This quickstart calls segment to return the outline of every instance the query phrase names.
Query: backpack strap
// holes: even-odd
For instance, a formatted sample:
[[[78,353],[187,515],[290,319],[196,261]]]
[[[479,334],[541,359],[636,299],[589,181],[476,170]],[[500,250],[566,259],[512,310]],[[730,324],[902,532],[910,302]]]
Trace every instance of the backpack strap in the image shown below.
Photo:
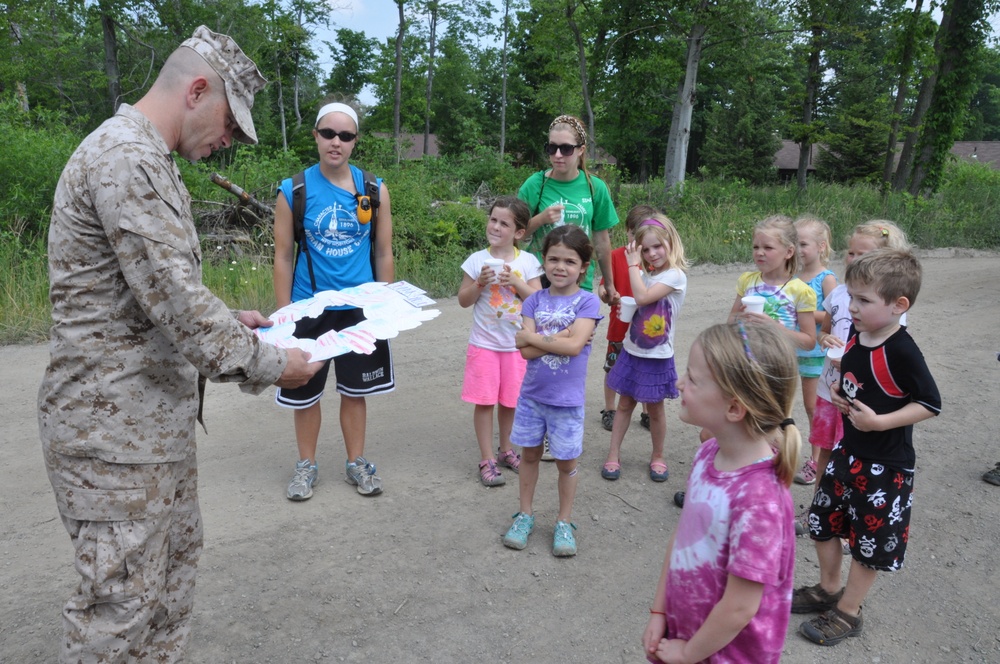
[[[363,169],[363,192],[356,195],[359,205],[359,219],[363,210],[363,206],[367,204],[370,210],[370,247],[371,253],[370,257],[373,279],[377,279],[376,264],[376,233],[378,214],[380,203],[380,189],[377,177],[369,171]]]
[[[305,240],[304,221],[306,202],[305,171],[300,171],[292,177],[292,205],[293,237],[298,246],[296,254],[295,269],[297,267],[300,256],[305,254],[312,290],[316,291],[316,284],[311,257],[308,250],[308,245]]]
[[[542,196],[547,180],[545,175],[546,169],[542,169],[540,172],[542,182],[540,187],[538,200],[535,206],[533,211],[532,216],[537,216],[539,213],[542,200]]]

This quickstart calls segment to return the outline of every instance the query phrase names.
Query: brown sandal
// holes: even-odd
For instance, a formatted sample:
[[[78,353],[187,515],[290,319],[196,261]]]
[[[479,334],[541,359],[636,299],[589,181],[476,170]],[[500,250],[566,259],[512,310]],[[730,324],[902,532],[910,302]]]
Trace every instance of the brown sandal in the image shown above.
[[[791,613],[803,613],[824,612],[836,607],[843,594],[843,588],[832,594],[823,589],[819,583],[813,586],[804,586],[794,590],[792,600]]]
[[[850,615],[834,607],[817,617],[802,623],[799,630],[804,637],[820,645],[833,646],[850,637],[858,637],[863,631],[863,618],[861,614],[856,617]]]

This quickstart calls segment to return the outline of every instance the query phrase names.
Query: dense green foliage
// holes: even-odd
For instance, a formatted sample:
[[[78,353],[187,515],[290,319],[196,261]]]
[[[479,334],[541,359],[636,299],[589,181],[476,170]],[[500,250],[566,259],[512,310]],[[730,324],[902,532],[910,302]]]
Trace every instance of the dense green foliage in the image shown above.
[[[901,193],[883,197],[875,186],[816,183],[804,192],[789,186],[753,186],[739,179],[711,178],[690,181],[683,191],[666,195],[659,179],[636,185],[623,182],[618,171],[606,168],[599,172],[608,184],[621,218],[634,204],[647,203],[662,207],[675,222],[694,262],[724,263],[749,261],[751,228],[761,217],[776,212],[819,215],[830,223],[839,250],[851,226],[874,217],[897,220],[920,247],[1000,248],[1000,172],[983,166],[953,162],[937,195],[920,199]],[[395,164],[389,141],[366,135],[357,148],[358,163],[375,170],[389,185],[392,204],[397,277],[421,286],[437,297],[454,295],[461,280],[460,264],[468,255],[484,246],[486,206],[494,195],[515,192],[533,169],[499,161],[486,149],[474,149],[461,156]],[[68,136],[59,118],[26,117],[9,111],[0,117],[0,137],[6,145],[32,145],[33,156],[9,167],[13,177],[0,183],[5,188],[0,223],[0,343],[43,339],[48,325],[45,237],[54,186],[69,151],[83,136]],[[269,311],[275,306],[271,283],[272,251],[269,216],[257,224],[230,229],[248,234],[248,243],[232,244],[205,237],[205,283],[234,307]],[[277,183],[312,161],[292,154],[239,146],[216,163],[180,164],[204,232],[210,218],[218,221],[220,209],[232,209],[235,199],[209,181],[208,174],[226,164],[222,173],[270,206]],[[614,232],[615,245],[625,240],[620,225]],[[30,143],[41,135],[49,140]]]
[[[442,296],[456,291],[461,260],[483,243],[484,199],[515,191],[529,173],[547,163],[542,151],[548,125],[557,114],[574,113],[586,122],[601,158],[589,163],[607,180],[620,215],[639,201],[661,205],[674,218],[694,260],[714,263],[747,260],[750,229],[756,218],[775,212],[815,214],[830,220],[839,239],[856,222],[879,216],[898,220],[920,246],[1000,247],[996,200],[998,170],[951,162],[947,152],[952,140],[1000,140],[1000,49],[986,42],[986,17],[1000,6],[1000,0],[949,0],[919,5],[898,0],[793,0],[642,2],[638,0],[469,0],[465,3],[399,0],[407,23],[402,48],[401,131],[436,134],[443,157],[403,163],[393,138],[396,58],[394,38],[375,40],[358,31],[336,29],[334,44],[317,37],[337,19],[323,0],[101,0],[17,0],[0,4],[4,20],[0,42],[0,342],[43,335],[46,324],[45,235],[54,186],[72,149],[122,102],[140,99],[169,53],[200,23],[231,35],[257,63],[271,85],[258,95],[253,110],[260,146],[234,146],[196,165],[180,163],[205,234],[206,283],[235,306],[271,307],[269,220],[224,213],[234,200],[207,179],[217,171],[270,205],[277,183],[316,158],[309,130],[318,104],[329,93],[374,95],[374,103],[362,110],[362,135],[353,159],[386,178],[391,191],[398,275]],[[773,154],[781,137],[824,143],[828,148],[806,190],[775,185]],[[892,163],[895,141],[922,138],[917,164],[928,176],[921,197],[880,193],[883,163]],[[690,126],[675,127],[670,115],[686,72],[687,39],[694,21],[706,27]],[[664,156],[669,137],[690,131],[687,185],[677,192],[664,189]],[[923,90],[937,90],[925,119],[916,114]],[[500,20],[509,7],[508,50],[504,52]],[[225,239],[227,222],[247,239],[237,244]],[[943,30],[930,6],[957,20]],[[806,121],[803,104],[812,96],[812,113]]]
[[[777,138],[814,140],[830,146],[820,176],[832,182],[873,182],[880,179],[892,122],[906,122],[915,108],[921,82],[943,73],[937,101],[927,120],[935,127],[931,170],[946,156],[949,140],[1000,140],[1000,98],[996,95],[998,49],[985,41],[986,17],[1000,6],[1000,0],[924,2],[919,13],[902,0],[797,0],[788,3],[771,0],[643,2],[636,0],[563,1],[535,0],[400,0],[406,28],[402,49],[401,132],[421,134],[427,125],[445,156],[458,156],[478,146],[497,153],[503,134],[506,153],[519,163],[544,164],[540,147],[554,115],[572,112],[593,127],[593,142],[616,160],[626,180],[640,182],[663,175],[665,151],[670,135],[691,130],[686,171],[762,183],[774,180],[770,161]],[[149,86],[169,52],[200,23],[232,35],[272,82],[258,98],[253,112],[263,147],[309,157],[308,127],[319,101],[329,93],[375,97],[362,120],[366,132],[392,132],[394,124],[396,54],[394,38],[375,40],[363,32],[336,27],[340,13],[322,0],[101,0],[14,0],[0,5],[5,21],[0,36],[0,100],[16,100],[34,112],[61,113],[66,123],[86,134],[122,101],[135,101]],[[691,126],[674,128],[670,113],[685,75],[685,48],[692,21],[704,22],[706,28]],[[934,51],[938,17],[965,7],[970,30],[950,36],[956,58]],[[807,63],[815,45],[819,79],[810,121],[803,120]],[[501,18],[509,7],[507,52],[503,50]],[[894,114],[896,90],[904,90],[902,108]],[[429,78],[433,77],[433,95],[427,100]],[[397,15],[378,17],[394,25]],[[934,170],[928,188],[939,182]]]

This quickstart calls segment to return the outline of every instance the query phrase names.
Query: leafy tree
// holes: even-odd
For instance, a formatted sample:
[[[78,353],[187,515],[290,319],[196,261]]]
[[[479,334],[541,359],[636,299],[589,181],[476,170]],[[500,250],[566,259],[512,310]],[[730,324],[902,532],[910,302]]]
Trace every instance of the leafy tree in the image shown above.
[[[955,139],[959,134],[974,90],[976,69],[974,58],[979,52],[989,28],[986,18],[998,8],[995,0],[949,0],[943,10],[942,23],[938,33],[940,57],[926,118],[921,128],[916,160],[909,178],[908,192],[915,196],[925,190],[934,192],[940,184],[945,162]]]
[[[820,89],[821,102],[817,116],[823,122],[824,130],[818,137],[827,146],[820,154],[817,165],[817,175],[830,180],[853,183],[875,183],[880,179],[887,135],[891,129],[891,91],[888,84],[893,78],[894,73],[889,54],[894,26],[886,24],[884,10],[897,11],[901,3],[892,0],[881,7],[862,3],[849,8],[853,11],[844,24],[833,26],[827,31],[825,56],[826,80]]]
[[[602,3],[602,22],[597,29],[598,38],[593,59],[597,74],[594,78],[596,107],[603,118],[600,135],[602,145],[617,158],[619,167],[635,174],[641,182],[658,173],[660,158],[665,149],[669,120],[664,111],[672,101],[676,83],[682,72],[679,62],[683,54],[681,41],[671,37],[663,3],[652,3],[635,0]]]
[[[539,163],[546,163],[542,148],[551,121],[558,115],[566,113],[581,116],[584,108],[579,77],[579,61],[560,4],[541,0],[530,0],[527,9],[517,12],[517,26],[512,36],[513,64],[517,80],[509,82],[517,91],[508,108],[508,118],[512,118],[510,129],[512,150],[524,160]]]
[[[378,47],[378,40],[366,37],[364,32],[343,28],[336,30],[337,44],[326,43],[332,54],[333,66],[325,84],[326,88],[332,92],[339,92],[356,97],[364,86],[372,82],[375,68],[373,63]]]
[[[969,141],[1000,141],[1000,50],[994,47],[982,47],[979,54],[974,59],[977,63],[977,87],[971,101],[967,121],[960,140]]]

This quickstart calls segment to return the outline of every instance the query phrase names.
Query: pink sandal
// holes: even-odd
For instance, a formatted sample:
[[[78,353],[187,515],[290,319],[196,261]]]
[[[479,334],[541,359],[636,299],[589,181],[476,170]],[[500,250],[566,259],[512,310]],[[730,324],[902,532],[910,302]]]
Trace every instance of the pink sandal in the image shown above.
[[[498,465],[508,468],[518,474],[521,460],[520,456],[512,449],[505,452],[498,452]]]
[[[489,487],[504,485],[506,481],[498,469],[495,461],[490,459],[482,461],[479,465],[480,473],[480,478],[483,485]]]

